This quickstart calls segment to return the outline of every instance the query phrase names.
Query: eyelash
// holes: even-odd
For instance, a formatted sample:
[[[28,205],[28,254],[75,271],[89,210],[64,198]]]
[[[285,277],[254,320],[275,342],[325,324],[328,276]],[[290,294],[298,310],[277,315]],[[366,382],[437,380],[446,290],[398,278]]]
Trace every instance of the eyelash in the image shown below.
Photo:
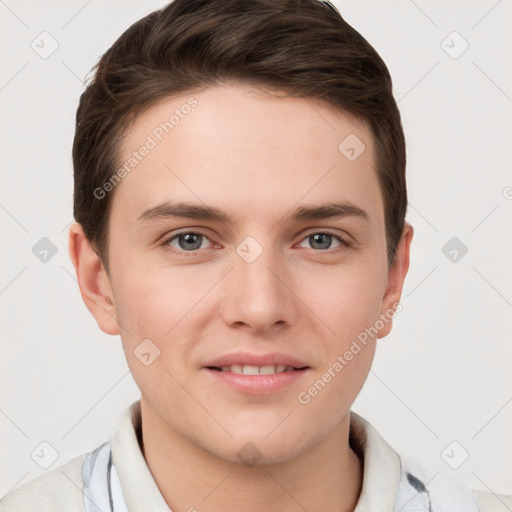
[[[190,234],[199,235],[207,239],[213,243],[206,234],[200,231],[185,231],[176,233],[169,237],[164,238],[159,244],[160,245],[174,253],[186,257],[197,256],[199,252],[203,251],[205,249],[201,249],[194,251],[189,251],[179,250],[171,246],[170,247],[170,242],[182,235]],[[318,250],[312,249],[313,251],[318,253],[333,254],[347,249],[351,247],[351,243],[339,235],[327,230],[322,230],[320,231],[314,231],[307,234],[300,240],[302,242],[311,236],[317,234],[322,234],[331,236],[339,242],[340,242],[341,246],[333,249]]]

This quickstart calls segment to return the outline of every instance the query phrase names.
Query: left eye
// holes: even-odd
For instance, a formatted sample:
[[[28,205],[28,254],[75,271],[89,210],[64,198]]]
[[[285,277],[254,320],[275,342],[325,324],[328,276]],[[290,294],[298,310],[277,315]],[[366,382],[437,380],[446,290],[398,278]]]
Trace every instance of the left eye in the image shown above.
[[[345,241],[337,236],[329,233],[317,232],[319,233],[314,233],[307,236],[302,243],[309,242],[314,249],[323,250],[330,249],[333,241],[333,239],[338,242],[338,247],[341,246],[347,245]]]
[[[164,243],[170,245],[175,248],[185,251],[194,251],[202,248],[202,244],[203,240],[208,238],[206,236],[199,233],[191,232],[187,232],[185,233],[181,233],[172,237]],[[179,247],[174,246],[173,244],[174,240],[178,242]]]

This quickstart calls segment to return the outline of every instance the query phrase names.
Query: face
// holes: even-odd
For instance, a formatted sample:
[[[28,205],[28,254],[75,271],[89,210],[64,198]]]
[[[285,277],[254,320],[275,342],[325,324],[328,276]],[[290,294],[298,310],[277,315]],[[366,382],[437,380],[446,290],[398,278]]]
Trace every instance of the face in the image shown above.
[[[112,315],[95,314],[101,328],[112,335],[119,331],[128,363],[141,392],[143,407],[175,433],[224,460],[238,461],[240,448],[251,441],[265,462],[289,460],[324,438],[342,422],[368,375],[377,339],[389,333],[393,306],[398,302],[408,263],[408,245],[399,253],[396,266],[387,267],[383,201],[375,169],[376,161],[371,132],[366,124],[320,102],[295,98],[275,98],[246,85],[217,86],[161,102],[143,113],[123,142],[121,160],[127,163],[135,150],[137,162],[115,187],[109,227],[109,276],[103,275]],[[175,111],[171,129],[165,123]],[[266,375],[238,375],[239,371]]]

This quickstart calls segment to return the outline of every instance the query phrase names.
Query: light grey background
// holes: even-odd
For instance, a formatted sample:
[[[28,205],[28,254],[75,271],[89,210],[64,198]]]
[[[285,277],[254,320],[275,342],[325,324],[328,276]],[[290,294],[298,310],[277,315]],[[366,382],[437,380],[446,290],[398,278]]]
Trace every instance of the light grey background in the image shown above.
[[[432,478],[442,469],[471,487],[511,494],[512,454],[511,318],[512,308],[512,176],[511,172],[512,76],[510,64],[512,1],[340,0],[335,3],[345,18],[371,42],[389,66],[403,118],[408,147],[409,220],[415,228],[411,265],[402,301],[404,307],[390,336],[379,341],[375,364],[353,409],[368,419],[398,452],[432,466]],[[52,462],[53,448],[58,454],[50,470],[104,442],[117,427],[122,411],[140,396],[126,365],[119,338],[102,334],[82,302],[67,250],[67,229],[72,219],[72,173],[71,152],[75,113],[84,78],[97,59],[129,25],[164,2],[78,0],[45,2],[0,0],[2,63],[0,74],[2,181],[0,196],[0,217],[2,228],[2,264],[0,268],[0,300],[2,320],[1,393],[0,421],[2,453],[0,496],[44,472],[40,465]],[[44,263],[31,250],[42,237],[50,238],[58,252]],[[52,37],[58,44],[57,50],[44,60],[31,48],[32,43],[42,52],[51,49]],[[463,257],[459,246],[441,249],[454,236],[469,249]]]

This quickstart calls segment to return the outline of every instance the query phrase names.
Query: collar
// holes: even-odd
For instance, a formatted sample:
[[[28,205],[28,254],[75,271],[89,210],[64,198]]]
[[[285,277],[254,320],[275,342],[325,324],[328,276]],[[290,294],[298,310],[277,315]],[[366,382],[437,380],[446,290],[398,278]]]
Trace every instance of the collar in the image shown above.
[[[393,511],[396,500],[401,477],[401,464],[400,457],[369,422],[351,410],[350,415],[350,423],[349,444],[363,462],[363,479],[361,493],[354,512],[387,511]]]
[[[401,469],[399,456],[368,421],[351,410],[349,444],[362,461],[364,470],[361,493],[354,512],[385,511],[393,511],[400,482]],[[122,418],[120,427],[111,439],[112,458],[116,468],[123,496],[128,510],[141,511],[169,512],[170,509],[160,492],[142,453],[142,437],[140,399],[129,407]]]

